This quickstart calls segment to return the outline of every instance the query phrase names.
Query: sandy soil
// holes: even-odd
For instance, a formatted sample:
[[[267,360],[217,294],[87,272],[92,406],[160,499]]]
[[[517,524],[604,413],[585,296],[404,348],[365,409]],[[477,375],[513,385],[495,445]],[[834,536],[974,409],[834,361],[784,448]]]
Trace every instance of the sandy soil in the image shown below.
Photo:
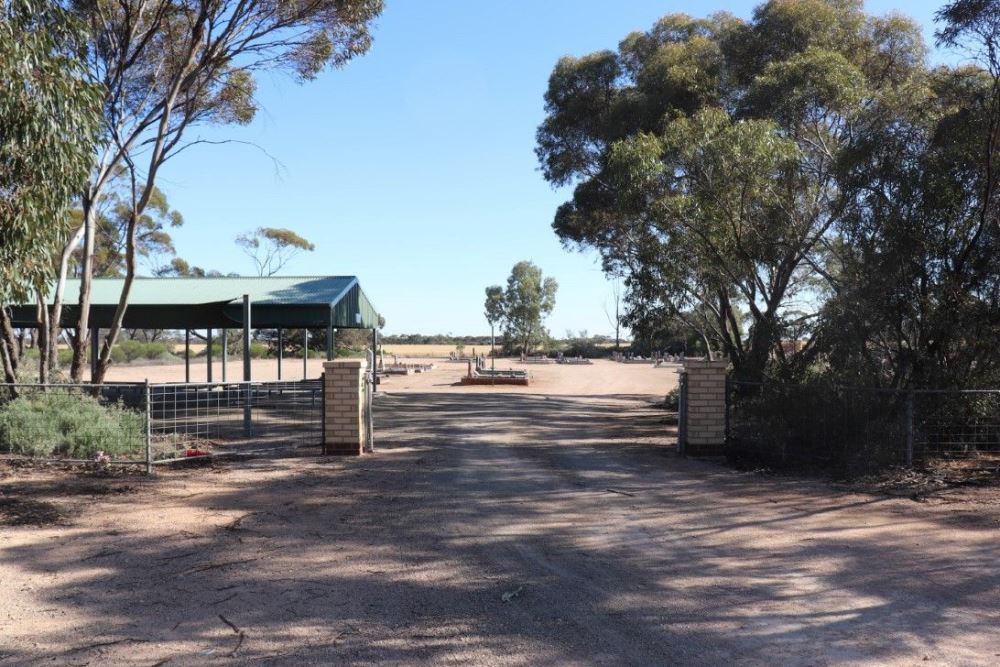
[[[756,476],[674,456],[672,426],[652,404],[672,373],[648,368],[655,396],[611,392],[610,387],[637,386],[642,367],[619,367],[621,378],[584,367],[553,371],[551,390],[562,373],[606,384],[605,395],[508,393],[445,389],[426,391],[391,379],[377,397],[378,452],[362,459],[323,458],[310,453],[165,472],[154,477],[72,475],[47,469],[0,469],[0,665],[426,665],[991,665],[1000,663],[1000,508],[995,495],[960,489],[931,495],[923,501],[856,494],[818,482]],[[432,374],[409,381],[434,384],[447,377]]]

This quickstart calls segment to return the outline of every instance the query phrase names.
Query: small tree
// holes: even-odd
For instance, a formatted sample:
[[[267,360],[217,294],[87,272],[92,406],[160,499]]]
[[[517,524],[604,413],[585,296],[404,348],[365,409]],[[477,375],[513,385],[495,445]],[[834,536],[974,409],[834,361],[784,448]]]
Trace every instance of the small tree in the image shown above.
[[[504,315],[504,297],[503,288],[497,284],[486,288],[485,312],[485,316],[491,328],[491,357],[495,358],[495,327],[502,322]]]
[[[515,264],[507,281],[507,285],[500,298],[499,286],[487,287],[487,318],[496,317],[503,323],[505,337],[524,354],[528,353],[532,347],[544,339],[545,332],[543,324],[544,319],[554,308],[558,285],[554,277],[543,278],[542,270],[530,261],[523,261]]]
[[[252,232],[236,236],[236,243],[253,261],[259,276],[271,276],[277,273],[297,255],[303,251],[311,252],[316,248],[313,244],[290,229],[261,227]]]

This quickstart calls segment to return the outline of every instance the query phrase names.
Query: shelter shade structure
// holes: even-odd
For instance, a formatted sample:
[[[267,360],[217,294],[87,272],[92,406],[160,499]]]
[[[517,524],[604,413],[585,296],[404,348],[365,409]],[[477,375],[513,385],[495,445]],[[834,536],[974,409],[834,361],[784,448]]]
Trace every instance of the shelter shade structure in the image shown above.
[[[327,358],[333,357],[333,333],[336,328],[376,329],[379,317],[355,276],[273,277],[141,277],[135,279],[123,323],[123,328],[183,330],[185,334],[185,376],[190,381],[190,331],[205,330],[211,343],[213,329],[222,329],[225,341],[226,329],[242,329],[244,349],[244,380],[250,380],[250,331],[276,328],[279,332],[279,348],[284,341],[282,331],[288,329],[325,329],[328,334]],[[90,321],[95,330],[111,326],[124,281],[118,278],[95,278],[92,283]],[[34,304],[12,306],[11,313],[14,326],[29,328],[37,327],[37,312]],[[78,322],[79,310],[76,304],[67,303],[63,305],[60,327],[71,328]],[[79,292],[79,279],[67,280],[65,294],[73,294]],[[279,351],[279,376],[283,354]],[[309,354],[305,346],[303,358]]]

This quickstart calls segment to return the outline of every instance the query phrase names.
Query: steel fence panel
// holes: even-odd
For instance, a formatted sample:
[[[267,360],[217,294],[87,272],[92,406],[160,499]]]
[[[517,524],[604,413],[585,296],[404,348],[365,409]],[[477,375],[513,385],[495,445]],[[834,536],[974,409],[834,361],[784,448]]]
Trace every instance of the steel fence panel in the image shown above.
[[[322,383],[317,380],[280,382],[182,383],[150,386],[152,448],[154,459],[160,461],[211,453],[234,452],[316,445],[320,443],[323,415]]]
[[[934,457],[1000,456],[1000,390],[904,390],[819,384],[794,384],[730,381],[727,385],[727,447],[731,457],[772,465],[793,466],[819,466],[853,472],[873,470],[892,465],[912,465]]]
[[[145,383],[119,383],[99,385],[56,383],[2,383],[0,387],[0,457],[72,463],[87,462],[105,464],[144,464],[147,459],[146,439],[148,424]]]

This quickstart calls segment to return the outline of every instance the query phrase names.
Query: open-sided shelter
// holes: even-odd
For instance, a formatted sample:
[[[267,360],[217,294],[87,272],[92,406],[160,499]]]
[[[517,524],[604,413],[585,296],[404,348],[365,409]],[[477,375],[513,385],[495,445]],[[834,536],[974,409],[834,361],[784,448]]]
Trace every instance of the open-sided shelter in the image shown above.
[[[282,332],[287,329],[303,329],[307,338],[309,329],[327,329],[327,359],[333,358],[335,329],[346,328],[370,329],[377,333],[379,316],[354,276],[314,276],[308,277],[141,277],[134,280],[123,324],[127,328],[185,330],[185,362],[190,363],[190,330],[207,330],[211,342],[213,329],[243,329],[244,350],[249,350],[250,332],[254,329],[277,329],[279,338],[278,374],[280,378],[281,366]],[[91,296],[90,323],[94,333],[111,325],[123,285],[123,278],[98,278],[93,280]],[[79,312],[74,298],[79,292],[79,280],[68,280],[65,291],[67,303],[63,307],[60,325],[67,328],[77,325]],[[14,326],[29,328],[37,326],[36,305],[22,305],[11,308]],[[250,380],[250,356],[244,353],[244,380]],[[97,335],[92,335],[92,360],[96,360]],[[212,345],[208,345],[209,378],[210,382]],[[308,345],[304,344],[304,355],[308,355]]]

